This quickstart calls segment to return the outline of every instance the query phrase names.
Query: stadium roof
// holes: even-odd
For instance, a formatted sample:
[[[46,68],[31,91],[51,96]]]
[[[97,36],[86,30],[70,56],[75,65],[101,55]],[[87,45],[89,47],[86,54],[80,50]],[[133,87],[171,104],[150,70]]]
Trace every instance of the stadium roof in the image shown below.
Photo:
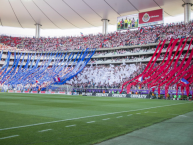
[[[184,13],[184,9],[181,5],[185,2],[193,3],[193,0],[0,0],[0,25],[5,26],[15,27],[30,28],[35,28],[34,24],[38,23],[42,25],[41,29],[64,29],[77,28],[96,27],[102,25],[101,19],[109,19],[111,24],[116,25],[117,17],[132,14],[151,10],[160,9],[160,8],[164,9],[164,17],[173,16],[179,15]]]

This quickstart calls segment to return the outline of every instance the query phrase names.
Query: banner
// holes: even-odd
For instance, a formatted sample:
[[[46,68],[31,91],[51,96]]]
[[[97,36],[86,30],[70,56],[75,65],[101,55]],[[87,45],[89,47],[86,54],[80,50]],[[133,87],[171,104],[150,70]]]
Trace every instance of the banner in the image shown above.
[[[125,97],[130,98],[147,98],[147,95],[143,95],[137,94],[139,95],[135,94],[119,94],[105,93],[82,93],[82,95],[91,96],[106,97],[114,97],[127,98]]]
[[[82,92],[82,95],[90,96],[94,96],[94,93],[90,93],[86,92],[88,93]]]
[[[130,97],[133,98],[146,98],[148,96],[146,95],[141,95],[135,94],[131,94]]]
[[[133,14],[131,15],[124,16],[118,17],[117,18],[117,31],[120,30],[125,30],[129,29],[138,28],[138,23],[139,17],[138,19],[138,14]]]
[[[57,92],[60,94],[65,94],[65,91],[61,92]],[[55,93],[55,92],[54,91],[54,93]]]
[[[42,91],[39,93],[44,94],[46,93],[46,91]]]
[[[17,91],[14,92],[16,93],[21,93],[21,91],[19,90]]]
[[[9,93],[14,93],[14,90],[8,90]]]
[[[92,96],[96,96],[105,97],[119,97],[124,98],[122,97],[126,98],[124,97],[129,97],[129,94],[119,94],[105,93],[95,93],[97,94],[93,93]]]
[[[24,91],[24,93],[29,93],[29,91]]]
[[[110,95],[107,93],[96,93],[96,96],[107,97]]]
[[[155,10],[146,12],[139,13],[139,27],[148,26],[152,25],[163,24],[164,22],[163,17],[164,19],[163,13],[163,9],[157,9],[159,10]]]
[[[30,93],[39,93],[37,91],[33,91]]]
[[[112,94],[112,97],[127,97],[127,94]]]

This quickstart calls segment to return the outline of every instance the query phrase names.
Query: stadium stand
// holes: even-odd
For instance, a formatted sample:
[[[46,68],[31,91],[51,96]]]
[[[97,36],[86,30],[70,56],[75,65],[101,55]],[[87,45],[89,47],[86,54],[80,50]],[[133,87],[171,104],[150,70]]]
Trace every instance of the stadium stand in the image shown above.
[[[40,51],[38,52],[47,51],[57,51],[74,50],[78,50],[88,48],[111,48],[125,46],[139,45],[155,43],[155,42],[166,40],[168,41],[172,39],[192,37],[192,22],[187,24],[185,24],[181,22],[182,23],[171,23],[173,24],[154,26],[146,27],[144,31],[142,33],[140,30],[128,31],[121,32],[117,31],[113,33],[110,33],[106,35],[100,34],[96,35],[92,35],[76,37],[72,37],[52,38],[38,38],[40,39],[32,38],[13,37],[9,36],[1,36],[0,39],[0,43],[3,43],[8,46],[15,47],[23,51]]]
[[[0,47],[2,51],[1,54],[1,60],[0,65],[2,65],[1,72],[1,84],[6,88],[15,88],[18,90],[22,90],[27,89],[36,90],[39,88],[46,88],[55,82],[56,83],[55,79],[62,79],[56,84],[67,83],[77,88],[116,88],[120,89],[125,82],[137,77],[146,68],[147,64],[151,59],[158,47],[158,42],[164,42],[159,57],[156,58],[155,66],[161,65],[164,59],[169,59],[173,57],[175,61],[177,58],[174,53],[178,48],[177,44],[172,50],[171,56],[168,55],[167,49],[170,44],[169,41],[176,39],[182,40],[192,37],[192,22],[188,23],[189,24],[180,23],[146,27],[142,33],[140,29],[132,31],[116,32],[105,35],[100,34],[77,37],[47,38],[28,38],[5,36],[1,36],[0,39],[1,44]],[[90,48],[97,48],[95,53],[91,57],[86,55],[84,58],[90,58],[89,61],[84,69],[79,66],[79,69],[74,71],[72,76],[71,71],[77,67],[73,66],[79,61],[75,60],[80,56],[80,50],[84,50],[89,47]],[[187,39],[187,43],[184,44],[183,50],[179,58],[182,59],[186,56],[185,61],[191,56],[185,53],[193,48],[188,46],[192,43]],[[41,67],[43,73],[34,79],[34,71],[40,70]],[[17,77],[20,71],[26,74],[30,72],[27,78]],[[148,84],[142,84],[139,88],[149,89]],[[175,90],[177,86],[168,86],[169,89]],[[58,68],[58,72],[53,73],[54,68]],[[131,88],[137,90],[138,86],[135,85]],[[163,90],[166,86],[164,85],[159,87]],[[75,75],[78,70],[83,70],[76,75]],[[22,80],[26,80],[25,84],[21,83]],[[60,69],[59,66],[66,66],[64,67]],[[18,83],[13,85],[14,81]],[[49,54],[45,52],[49,50]],[[67,64],[63,63],[65,62],[70,62]],[[15,77],[15,81],[11,80]],[[51,79],[45,79],[49,77]],[[22,63],[26,62],[25,65]],[[56,75],[59,71],[60,73]]]

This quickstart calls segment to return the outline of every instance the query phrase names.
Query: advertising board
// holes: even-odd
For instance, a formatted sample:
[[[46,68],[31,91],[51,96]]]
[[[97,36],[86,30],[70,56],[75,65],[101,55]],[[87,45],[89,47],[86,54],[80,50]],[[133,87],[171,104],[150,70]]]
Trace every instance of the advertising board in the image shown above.
[[[163,9],[160,9],[156,10],[150,11],[139,13],[139,27],[148,26],[152,25],[163,24],[164,22]]]

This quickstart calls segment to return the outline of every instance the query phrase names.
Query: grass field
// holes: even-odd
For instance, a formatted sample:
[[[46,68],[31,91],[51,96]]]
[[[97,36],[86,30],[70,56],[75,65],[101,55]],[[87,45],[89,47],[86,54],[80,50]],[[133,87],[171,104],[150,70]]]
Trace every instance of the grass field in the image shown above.
[[[66,145],[93,144],[124,134],[128,133],[133,131],[165,120],[188,112],[193,111],[193,103],[186,101],[159,100],[143,99],[120,98],[102,97],[80,96],[53,95],[37,94],[22,94],[0,93],[0,145],[21,145],[25,144],[58,145]]]

